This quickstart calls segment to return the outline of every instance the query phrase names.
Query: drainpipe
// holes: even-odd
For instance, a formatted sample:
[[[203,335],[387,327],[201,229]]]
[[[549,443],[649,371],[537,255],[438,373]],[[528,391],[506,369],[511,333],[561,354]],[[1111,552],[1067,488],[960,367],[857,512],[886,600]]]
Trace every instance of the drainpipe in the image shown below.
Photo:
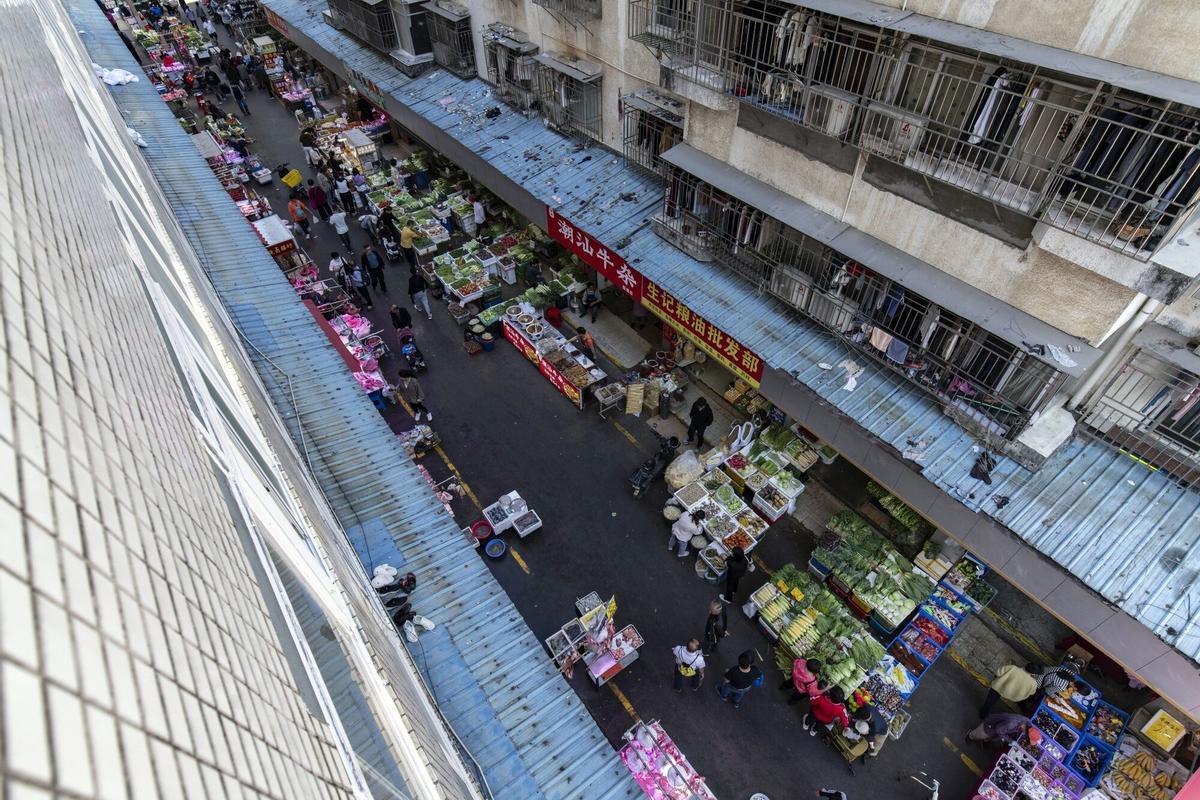
[[[1067,409],[1077,409],[1103,377],[1109,374],[1123,354],[1127,346],[1136,334],[1152,319],[1156,316],[1163,307],[1162,303],[1152,298],[1146,298],[1141,307],[1133,316],[1132,321],[1121,331],[1100,361],[1092,369],[1067,402]]]
[[[1139,292],[1127,305],[1105,334],[1097,341],[1096,346],[1101,347],[1115,334],[1125,326],[1146,301],[1147,296]]]

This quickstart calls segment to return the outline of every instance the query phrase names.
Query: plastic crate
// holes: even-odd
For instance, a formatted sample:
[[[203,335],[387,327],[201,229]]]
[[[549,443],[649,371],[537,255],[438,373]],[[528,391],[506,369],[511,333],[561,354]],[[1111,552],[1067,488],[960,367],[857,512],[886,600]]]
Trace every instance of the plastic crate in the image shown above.
[[[1089,788],[1096,786],[1105,772],[1114,755],[1114,750],[1105,743],[1093,737],[1085,735],[1077,748],[1069,757],[1065,765],[1069,769],[1083,779]],[[1102,755],[1100,765],[1093,776],[1084,772],[1077,765],[1077,760],[1084,749],[1089,746],[1094,746]]]
[[[1102,700],[1097,702],[1084,727],[1084,736],[1095,739],[1102,744],[1106,746],[1114,749],[1118,747],[1129,723],[1129,715],[1121,710]],[[1094,716],[1097,710],[1104,709],[1122,721],[1122,727],[1120,732],[1117,736],[1116,741],[1110,744],[1101,738],[1096,733],[1089,730]]]
[[[873,611],[869,620],[869,624],[885,638],[894,636],[900,624],[894,624],[880,615],[877,611]]]
[[[821,576],[822,580],[829,575],[832,571],[830,567],[817,560],[815,557],[810,557],[809,562],[809,567],[811,571]]]

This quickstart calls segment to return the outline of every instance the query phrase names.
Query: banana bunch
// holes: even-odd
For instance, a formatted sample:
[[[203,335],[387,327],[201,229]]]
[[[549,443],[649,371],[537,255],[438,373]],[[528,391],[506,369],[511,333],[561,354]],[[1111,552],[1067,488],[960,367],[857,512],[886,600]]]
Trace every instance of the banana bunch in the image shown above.
[[[1113,786],[1128,798],[1139,800],[1171,800],[1183,784],[1182,780],[1164,771],[1156,771],[1157,763],[1147,751],[1141,750],[1132,756],[1116,760],[1113,765],[1111,779]]]

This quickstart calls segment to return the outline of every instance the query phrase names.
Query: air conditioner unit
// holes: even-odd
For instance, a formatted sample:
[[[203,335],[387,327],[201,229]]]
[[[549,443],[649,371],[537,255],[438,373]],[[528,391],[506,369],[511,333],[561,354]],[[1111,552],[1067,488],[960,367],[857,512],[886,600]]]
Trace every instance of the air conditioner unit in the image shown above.
[[[865,150],[876,153],[893,160],[902,161],[919,147],[928,123],[928,119],[873,100],[868,106],[868,121],[860,138],[860,146]]]
[[[830,86],[818,85],[809,88],[805,116],[806,124],[836,138],[840,138],[848,129],[852,121],[854,112],[858,102],[858,95]]]
[[[427,26],[425,2],[421,0],[393,0],[392,7],[397,29],[398,46],[397,50],[404,54],[418,59],[424,55],[432,59],[432,45]],[[400,60],[405,60],[401,55]]]
[[[812,291],[812,280],[805,274],[786,265],[778,265],[773,269],[769,292],[798,310],[805,311]]]
[[[326,24],[335,29],[341,31],[345,30],[345,26],[339,15],[334,13],[329,9],[322,10],[322,19]]]

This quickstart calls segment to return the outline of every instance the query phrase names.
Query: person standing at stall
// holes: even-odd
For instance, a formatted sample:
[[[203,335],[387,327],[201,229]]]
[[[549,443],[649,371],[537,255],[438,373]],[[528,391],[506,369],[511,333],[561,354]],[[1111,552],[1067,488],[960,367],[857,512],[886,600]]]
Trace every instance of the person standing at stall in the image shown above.
[[[414,269],[419,266],[418,256],[415,246],[416,233],[411,226],[413,221],[409,219],[405,221],[400,232],[400,242],[401,248],[410,267]]]
[[[668,550],[676,549],[678,552],[677,557],[681,561],[688,556],[688,545],[692,538],[701,534],[700,524],[705,517],[705,512],[700,510],[685,512],[673,523],[670,536],[668,540]]]
[[[331,253],[331,259],[328,266],[331,274],[334,280],[345,289],[349,290],[350,288],[346,273],[346,262],[338,252],[335,251]]]
[[[739,546],[732,549],[730,557],[726,560],[725,592],[719,597],[724,603],[735,603],[737,589],[740,581],[750,569],[750,562],[746,556],[743,548]]]
[[[803,716],[802,726],[812,737],[818,733],[818,726],[822,726],[827,730],[832,730],[835,725],[845,728],[849,726],[850,720],[845,705],[845,697],[843,691],[838,687],[833,687],[826,693],[818,695],[812,699],[811,711]]]
[[[844,730],[844,735],[851,740],[866,739],[868,750],[864,757],[876,758],[887,738],[889,725],[874,705],[865,705],[860,707],[854,712],[852,725]]]
[[[575,328],[576,335],[567,340],[570,343],[577,343],[579,350],[592,362],[596,362],[595,353],[595,344],[593,336],[582,327]]]
[[[580,313],[581,317],[590,316],[592,322],[595,323],[601,304],[601,302],[594,283],[588,283],[580,299]]]
[[[424,278],[420,273],[417,267],[414,266],[410,268],[410,276],[408,290],[413,307],[424,310],[429,320],[432,320],[432,313],[428,297],[427,288],[427,283]]]
[[[725,605],[718,600],[714,600],[710,602],[708,618],[706,620],[702,650],[705,656],[709,656],[716,651],[721,640],[729,635],[727,615]]]
[[[672,651],[675,661],[675,667],[673,679],[674,690],[678,693],[682,693],[685,679],[690,681],[694,692],[699,690],[703,678],[706,664],[699,639],[692,638],[686,644],[674,647]]]
[[[977,726],[969,731],[965,737],[967,742],[978,744],[991,741],[997,741],[1009,744],[1016,741],[1029,728],[1030,720],[1023,715],[1011,713],[999,713],[989,715]]]
[[[989,716],[994,708],[1001,699],[1014,703],[1024,702],[1035,695],[1039,687],[1037,675],[1041,672],[1037,665],[1030,663],[1023,669],[1013,664],[1003,665],[997,671],[978,714],[981,720]]]
[[[485,207],[478,196],[472,197],[473,217],[478,232],[478,228],[484,224],[486,217]]]
[[[703,446],[704,433],[708,426],[712,424],[714,417],[713,411],[704,397],[700,397],[693,404],[690,410],[686,444],[695,441],[697,445]]]
[[[818,694],[824,693],[830,687],[821,685],[818,675],[823,664],[817,659],[794,659],[791,676],[779,685],[780,690],[792,689],[792,693],[787,702],[790,706],[806,699],[810,700]]]
[[[433,420],[432,414],[424,404],[425,396],[421,386],[415,376],[410,370],[405,369],[398,372],[399,380],[398,387],[405,400],[411,408],[415,421],[420,421],[422,412],[426,415],[429,422]]]

